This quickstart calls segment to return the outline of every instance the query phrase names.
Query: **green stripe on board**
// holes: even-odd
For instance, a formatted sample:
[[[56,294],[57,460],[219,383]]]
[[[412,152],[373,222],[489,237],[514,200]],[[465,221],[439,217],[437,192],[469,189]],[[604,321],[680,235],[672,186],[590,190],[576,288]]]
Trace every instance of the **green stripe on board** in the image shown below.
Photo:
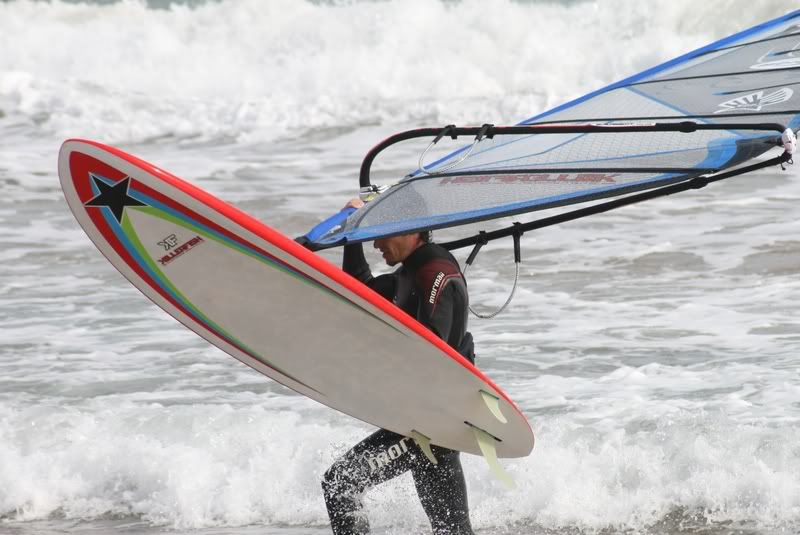
[[[319,289],[345,303],[356,310],[372,317],[382,322],[400,334],[407,334],[385,320],[323,285],[284,266],[278,262],[267,260],[261,255],[252,251],[241,245],[219,237],[188,221],[176,217],[162,210],[151,206],[135,208],[152,216],[169,222],[201,235],[220,244],[238,251],[262,263],[287,274],[308,285]]]
[[[275,365],[234,336],[226,329],[208,317],[193,304],[170,280],[157,265],[151,256],[147,252],[132,225],[130,219],[126,217],[122,224],[123,230],[141,258],[146,262],[149,269],[156,274],[159,283],[165,287],[188,309],[192,311],[194,315],[213,330],[222,334],[224,338],[241,348],[246,352],[258,357],[263,363],[301,385],[322,395],[322,393],[304,383]],[[158,213],[162,211],[147,208],[133,208],[153,216],[154,211]]]

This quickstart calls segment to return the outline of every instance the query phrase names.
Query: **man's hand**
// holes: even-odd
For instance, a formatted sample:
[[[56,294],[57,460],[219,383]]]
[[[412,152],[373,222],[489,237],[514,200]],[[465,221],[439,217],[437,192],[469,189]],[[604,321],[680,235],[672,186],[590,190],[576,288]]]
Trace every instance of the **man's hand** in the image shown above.
[[[364,206],[366,204],[360,198],[356,197],[357,198],[350,199],[343,208],[344,209],[351,208],[358,209]]]

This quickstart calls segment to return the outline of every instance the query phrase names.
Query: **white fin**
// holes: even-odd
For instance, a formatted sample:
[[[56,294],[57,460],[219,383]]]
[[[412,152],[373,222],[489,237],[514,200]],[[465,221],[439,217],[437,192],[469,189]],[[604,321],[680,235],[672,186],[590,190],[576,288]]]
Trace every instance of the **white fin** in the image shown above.
[[[500,410],[499,401],[498,397],[483,390],[480,390],[480,393],[483,400],[487,407],[497,420],[504,424],[507,423],[507,420]]]
[[[416,443],[423,452],[428,459],[432,464],[437,465],[438,463],[431,449],[430,444],[431,440],[426,436],[422,434],[415,430],[411,430],[411,437]]]
[[[470,426],[484,457],[495,477],[503,483],[510,489],[517,487],[512,478],[501,466],[498,461],[495,444],[496,439],[485,431],[474,426]]]

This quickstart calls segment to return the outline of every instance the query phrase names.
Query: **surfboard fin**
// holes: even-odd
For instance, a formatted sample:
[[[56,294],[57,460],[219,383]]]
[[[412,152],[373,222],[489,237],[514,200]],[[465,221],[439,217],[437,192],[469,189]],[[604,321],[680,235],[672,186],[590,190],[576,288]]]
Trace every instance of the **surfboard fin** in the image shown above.
[[[432,464],[437,465],[438,463],[434,455],[430,446],[431,439],[426,436],[422,434],[415,430],[411,430],[411,437],[423,452],[428,459]]]
[[[480,449],[484,457],[492,472],[498,480],[505,484],[509,489],[513,489],[516,485],[511,477],[502,467],[499,463],[497,456],[495,443],[497,439],[485,431],[473,425],[469,425],[478,443]]]
[[[485,404],[495,418],[502,423],[507,423],[507,420],[500,410],[499,401],[498,397],[490,393],[480,389],[481,396]]]

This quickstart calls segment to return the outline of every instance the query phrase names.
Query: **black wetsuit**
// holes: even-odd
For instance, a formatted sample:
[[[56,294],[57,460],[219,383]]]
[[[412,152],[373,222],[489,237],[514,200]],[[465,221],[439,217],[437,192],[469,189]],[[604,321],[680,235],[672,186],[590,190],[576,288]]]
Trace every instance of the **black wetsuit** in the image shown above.
[[[325,474],[322,485],[333,532],[337,535],[369,533],[369,523],[361,511],[361,497],[367,489],[411,470],[421,503],[431,523],[435,535],[472,535],[465,482],[458,451],[432,446],[437,465],[432,464],[412,439],[386,430],[379,430],[359,443],[333,464]],[[431,330],[473,363],[474,353],[471,333],[467,332],[468,300],[466,286],[457,262],[447,250],[435,244],[426,244],[412,252],[394,273],[373,278],[360,244],[345,247],[343,269],[381,294]]]

